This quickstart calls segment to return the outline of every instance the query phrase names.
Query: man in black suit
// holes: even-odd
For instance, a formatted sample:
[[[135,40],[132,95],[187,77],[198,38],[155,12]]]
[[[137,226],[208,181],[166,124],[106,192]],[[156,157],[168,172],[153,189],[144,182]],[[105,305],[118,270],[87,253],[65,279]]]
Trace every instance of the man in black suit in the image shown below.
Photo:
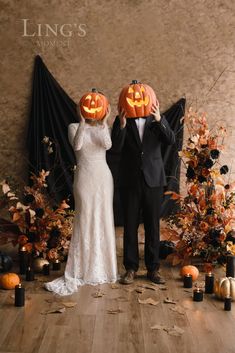
[[[163,188],[166,184],[166,180],[161,152],[161,143],[175,144],[175,136],[164,116],[160,117],[159,106],[154,106],[150,116],[137,118],[126,119],[125,113],[122,111],[116,119],[113,126],[112,135],[113,150],[121,152],[119,175],[119,181],[121,200],[124,216],[124,264],[126,272],[120,282],[124,284],[132,284],[139,266],[138,230],[141,207],[142,208],[145,233],[145,249],[144,254],[147,271],[147,276],[152,282],[164,285],[165,281],[159,272],[159,245],[160,241],[159,230],[159,224],[161,203],[163,194]]]

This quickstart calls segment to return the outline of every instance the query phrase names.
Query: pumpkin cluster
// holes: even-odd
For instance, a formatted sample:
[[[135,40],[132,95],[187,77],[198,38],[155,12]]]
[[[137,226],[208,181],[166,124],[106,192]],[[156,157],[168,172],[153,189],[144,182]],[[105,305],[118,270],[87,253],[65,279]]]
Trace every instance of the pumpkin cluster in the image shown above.
[[[127,118],[145,117],[150,115],[153,107],[153,105],[159,105],[159,104],[154,91],[149,85],[134,80],[122,89],[119,96],[118,107],[118,112],[124,111]],[[107,97],[102,93],[97,91],[94,87],[92,90],[85,93],[80,100],[79,103],[80,112],[85,119],[102,120],[106,115],[109,104]]]

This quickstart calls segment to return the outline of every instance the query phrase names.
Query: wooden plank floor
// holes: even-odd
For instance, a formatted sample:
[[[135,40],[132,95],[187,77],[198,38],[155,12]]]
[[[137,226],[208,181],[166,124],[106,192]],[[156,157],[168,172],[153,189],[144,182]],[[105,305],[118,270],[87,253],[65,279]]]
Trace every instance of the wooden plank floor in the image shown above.
[[[235,353],[235,302],[231,312],[224,312],[223,307],[223,302],[217,300],[211,295],[205,295],[202,303],[193,302],[191,290],[184,290],[178,274],[180,269],[162,263],[162,273],[167,279],[167,290],[158,289],[154,291],[146,288],[142,294],[136,292],[137,286],[150,283],[145,278],[143,265],[141,266],[138,277],[132,286],[123,286],[119,284],[114,288],[108,284],[97,286],[85,286],[80,288],[79,292],[67,297],[59,297],[49,292],[45,291],[42,287],[44,280],[49,281],[63,272],[53,274],[49,277],[37,276],[37,280],[33,282],[24,282],[26,289],[26,304],[24,308],[14,308],[14,292],[1,290],[0,295],[0,353],[12,352],[35,353],[104,353],[108,352],[115,353],[172,353]],[[171,326],[176,325],[185,331],[181,336],[172,336],[162,330],[151,330],[151,327],[157,324]],[[74,302],[77,306],[66,308],[65,312],[56,314],[41,314],[47,310],[63,306],[62,302]],[[122,241],[120,228],[117,233],[117,252],[120,272],[123,272],[122,261]],[[185,311],[183,315],[170,309],[175,305],[163,303],[166,297],[172,298],[177,301],[177,306],[183,307]],[[139,304],[138,298],[145,299],[150,297],[160,302],[155,306]],[[94,299],[93,294],[99,289],[105,294],[101,297]],[[110,314],[107,310],[120,310],[118,314]],[[224,273],[222,269],[217,269],[215,273],[219,276]],[[201,273],[199,281],[203,282],[205,274]],[[143,257],[143,249],[140,250],[141,258]]]

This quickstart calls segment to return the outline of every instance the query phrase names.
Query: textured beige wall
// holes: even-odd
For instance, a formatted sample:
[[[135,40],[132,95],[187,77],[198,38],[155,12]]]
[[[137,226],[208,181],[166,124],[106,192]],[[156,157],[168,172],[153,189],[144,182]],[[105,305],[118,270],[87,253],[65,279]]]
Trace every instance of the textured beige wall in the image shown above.
[[[234,161],[235,147],[235,52],[235,0],[115,0],[68,0],[64,1],[60,0],[0,0],[1,47],[0,58],[1,63],[0,128],[0,176],[13,175],[20,179],[25,177],[25,162],[26,156],[25,143],[34,56],[40,54],[51,72],[71,97],[77,101],[84,91],[94,86],[104,91],[109,96],[115,113],[118,94],[123,85],[135,78],[152,85],[156,91],[163,110],[185,94],[188,100],[209,113],[212,124],[219,119],[225,120],[230,132],[227,142],[229,147],[226,159],[230,164]],[[29,19],[28,34],[33,34],[37,29],[37,24],[85,24],[86,35],[82,38],[76,35],[74,26],[73,36],[69,38],[61,36],[23,36],[23,18]],[[211,88],[223,71],[215,86]],[[48,40],[52,42],[48,47]],[[56,39],[56,45],[52,44]]]

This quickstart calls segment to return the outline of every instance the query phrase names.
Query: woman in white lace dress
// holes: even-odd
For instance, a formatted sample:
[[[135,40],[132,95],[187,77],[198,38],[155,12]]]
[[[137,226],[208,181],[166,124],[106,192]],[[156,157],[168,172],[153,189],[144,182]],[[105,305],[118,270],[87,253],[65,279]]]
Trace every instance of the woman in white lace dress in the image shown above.
[[[54,280],[45,284],[45,288],[60,295],[68,295],[76,292],[81,285],[88,284],[94,285],[102,283],[108,283],[117,281],[117,267],[116,252],[115,233],[113,215],[113,181],[111,173],[106,161],[106,152],[111,146],[111,140],[106,116],[102,123],[90,121],[87,121],[81,116],[81,122],[70,124],[68,131],[69,140],[75,152],[77,163],[74,179],[73,189],[75,201],[75,215],[73,227],[73,232],[66,266],[64,276]]]

